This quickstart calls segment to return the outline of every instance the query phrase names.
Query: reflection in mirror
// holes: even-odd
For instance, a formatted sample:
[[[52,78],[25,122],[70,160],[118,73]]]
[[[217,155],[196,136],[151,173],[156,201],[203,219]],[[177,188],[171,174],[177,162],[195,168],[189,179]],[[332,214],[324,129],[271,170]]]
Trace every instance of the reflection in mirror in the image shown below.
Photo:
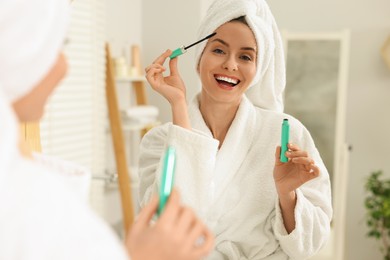
[[[333,160],[334,150],[337,103],[338,75],[339,65],[340,42],[336,40],[292,40],[288,42],[287,71],[287,86],[285,96],[285,109],[286,113],[293,115],[303,122],[308,129],[316,143],[316,145],[329,172],[331,179],[333,179],[333,170],[334,162]]]
[[[344,241],[344,215],[346,195],[347,153],[345,142],[345,123],[346,85],[348,53],[348,32],[325,34],[296,34],[284,31],[283,35],[286,54],[286,65],[287,79],[285,95],[285,112],[296,117],[307,127],[313,138],[330,175],[332,186],[334,213],[332,237],[327,246],[320,254],[312,259],[343,259]]]

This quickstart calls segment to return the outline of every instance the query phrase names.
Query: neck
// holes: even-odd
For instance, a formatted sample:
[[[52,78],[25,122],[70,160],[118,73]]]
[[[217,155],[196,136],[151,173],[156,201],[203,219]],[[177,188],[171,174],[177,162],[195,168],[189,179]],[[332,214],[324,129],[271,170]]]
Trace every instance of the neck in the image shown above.
[[[200,110],[204,120],[206,124],[210,130],[212,134],[215,139],[219,140],[219,148],[222,144],[231,125],[233,121],[239,106],[240,102],[234,103],[230,103],[214,102],[216,101],[211,102],[205,97],[201,94],[200,103]]]

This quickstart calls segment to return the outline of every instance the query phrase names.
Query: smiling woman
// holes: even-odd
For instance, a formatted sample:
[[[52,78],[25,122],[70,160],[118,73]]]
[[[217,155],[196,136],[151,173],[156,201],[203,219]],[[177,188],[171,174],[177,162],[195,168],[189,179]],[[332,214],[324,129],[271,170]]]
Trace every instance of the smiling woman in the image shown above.
[[[281,38],[272,14],[264,0],[217,0],[212,3],[200,27],[198,39],[215,32],[215,36],[197,45],[195,66],[202,84],[202,89],[189,105],[186,101],[187,84],[182,81],[177,64],[180,57],[168,60],[170,72],[166,77],[164,64],[171,54],[169,50],[160,55],[146,69],[146,77],[153,89],[169,101],[172,113],[172,122],[152,129],[144,137],[141,144],[140,172],[140,196],[142,205],[148,202],[153,193],[160,189],[161,165],[166,145],[175,148],[177,156],[175,180],[185,203],[192,207],[214,233],[216,237],[216,248],[207,259],[305,259],[317,253],[325,244],[329,235],[332,212],[329,175],[309,133],[299,121],[291,116],[283,113],[282,97],[285,84],[285,66]],[[280,162],[280,129],[284,118],[289,119],[291,127],[289,150],[286,154],[288,162]]]

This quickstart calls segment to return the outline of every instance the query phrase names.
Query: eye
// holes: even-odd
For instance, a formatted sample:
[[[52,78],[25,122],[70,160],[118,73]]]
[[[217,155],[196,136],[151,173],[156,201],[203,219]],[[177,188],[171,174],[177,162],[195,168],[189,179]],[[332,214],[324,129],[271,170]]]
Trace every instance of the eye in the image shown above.
[[[241,59],[245,61],[252,61],[252,57],[248,55],[241,55],[240,58]]]
[[[218,48],[214,49],[212,52],[219,54],[224,54],[224,51]]]

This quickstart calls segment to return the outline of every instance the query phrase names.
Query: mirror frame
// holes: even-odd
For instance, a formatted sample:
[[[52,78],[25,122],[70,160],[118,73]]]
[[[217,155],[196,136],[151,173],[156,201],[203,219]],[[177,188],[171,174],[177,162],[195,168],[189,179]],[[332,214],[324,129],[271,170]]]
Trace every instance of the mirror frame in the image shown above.
[[[319,40],[340,41],[339,64],[339,71],[337,95],[337,103],[335,133],[334,158],[333,177],[331,181],[332,186],[333,218],[330,238],[326,246],[315,256],[310,259],[315,260],[344,260],[345,251],[346,211],[348,180],[349,148],[346,142],[346,113],[347,93],[349,66],[350,40],[350,32],[346,30],[334,32],[303,32],[285,31],[281,31],[285,54],[286,64],[287,66],[288,41],[317,41]]]

